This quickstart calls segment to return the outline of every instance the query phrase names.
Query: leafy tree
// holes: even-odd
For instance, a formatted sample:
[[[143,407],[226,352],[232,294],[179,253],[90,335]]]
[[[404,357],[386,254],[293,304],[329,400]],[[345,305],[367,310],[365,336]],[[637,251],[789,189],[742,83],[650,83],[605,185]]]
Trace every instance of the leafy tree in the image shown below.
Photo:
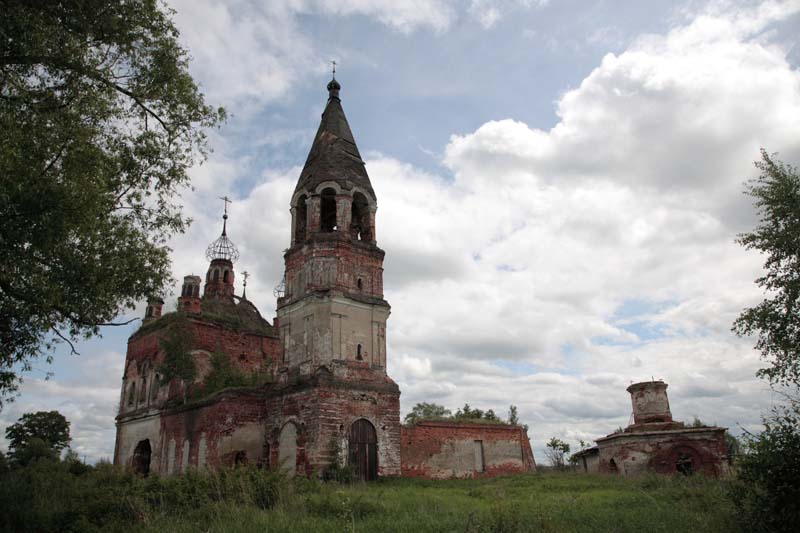
[[[746,452],[739,460],[738,479],[732,486],[731,492],[746,529],[764,531],[794,531],[800,521],[800,429],[800,401],[795,394],[800,386],[800,176],[797,169],[774,159],[762,150],[762,159],[755,165],[760,171],[759,177],[747,184],[746,193],[752,196],[760,218],[754,231],[740,235],[737,241],[746,248],[757,250],[765,256],[765,275],[755,281],[769,296],[754,307],[745,309],[734,323],[733,330],[740,335],[757,335],[756,347],[769,366],[758,371],[757,375],[768,380],[786,399],[785,404],[777,406],[764,420],[765,428],[759,435],[746,435],[744,445]]]
[[[110,0],[0,0],[0,202],[0,367],[0,397],[17,389],[18,369],[27,369],[36,357],[51,359],[55,342],[66,341],[74,352],[73,341],[99,334],[100,325],[117,325],[115,317],[142,299],[162,291],[170,277],[167,238],[184,229],[189,221],[182,216],[177,194],[189,184],[187,169],[206,157],[206,130],[224,120],[224,110],[208,107],[188,71],[188,52],[179,45],[177,30],[162,3],[155,0],[117,2]]]
[[[37,458],[57,458],[62,450],[70,444],[69,423],[64,416],[57,411],[40,411],[33,413],[26,413],[14,424],[8,427],[5,433],[9,443],[9,458],[13,463],[23,465],[28,464]]]
[[[756,283],[770,295],[756,306],[744,310],[734,323],[733,330],[740,336],[757,334],[756,347],[770,366],[759,371],[758,375],[777,385],[800,385],[800,175],[796,168],[775,160],[762,149],[762,160],[754,164],[760,171],[760,176],[746,185],[746,194],[752,196],[760,219],[754,231],[739,235],[737,241],[747,249],[755,249],[765,256],[765,275],[757,279]]]
[[[563,469],[565,466],[565,457],[570,451],[570,445],[567,443],[553,436],[546,444],[545,455],[553,467],[557,469]]]
[[[508,423],[512,425],[518,425],[519,423],[517,408],[515,405],[510,405],[509,410],[508,419]]]
[[[457,420],[479,420],[484,418],[484,412],[480,409],[476,408],[472,409],[467,402],[464,407],[456,411],[454,418]]]
[[[446,419],[451,417],[451,411],[445,407],[434,403],[429,403],[423,402],[415,405],[409,413],[405,416],[404,421],[405,424],[415,424],[423,420],[440,419]]]
[[[739,459],[737,477],[732,485],[731,492],[735,505],[739,508],[744,530],[753,531],[795,531],[800,520],[800,429],[800,405],[791,401],[789,406],[779,408],[765,423],[765,430],[757,435],[745,436],[744,445],[746,452]]]

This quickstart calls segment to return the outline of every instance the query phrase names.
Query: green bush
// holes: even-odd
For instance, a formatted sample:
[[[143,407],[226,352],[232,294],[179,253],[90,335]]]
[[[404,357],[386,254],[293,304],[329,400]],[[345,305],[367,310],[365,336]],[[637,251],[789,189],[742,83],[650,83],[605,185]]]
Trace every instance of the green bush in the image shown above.
[[[800,520],[800,408],[795,404],[790,407],[777,413],[770,419],[765,422],[765,430],[758,435],[746,438],[744,443],[746,452],[738,462],[738,476],[732,483],[730,493],[743,521],[750,531],[796,531]]]

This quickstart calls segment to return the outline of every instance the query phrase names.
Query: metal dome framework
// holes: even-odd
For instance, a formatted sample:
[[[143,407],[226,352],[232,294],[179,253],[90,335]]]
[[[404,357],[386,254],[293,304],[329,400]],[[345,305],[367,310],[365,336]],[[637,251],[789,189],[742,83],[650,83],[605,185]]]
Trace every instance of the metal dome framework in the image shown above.
[[[227,236],[227,205],[232,201],[226,196],[220,198],[224,203],[223,226],[221,236],[207,247],[206,254],[206,258],[210,261],[217,259],[227,260],[233,263],[239,259],[239,252],[235,245]]]
[[[223,234],[216,240],[209,245],[206,251],[206,258],[210,261],[217,259],[227,260],[233,262],[237,261],[239,257],[239,251],[231,240],[226,235],[224,231]]]

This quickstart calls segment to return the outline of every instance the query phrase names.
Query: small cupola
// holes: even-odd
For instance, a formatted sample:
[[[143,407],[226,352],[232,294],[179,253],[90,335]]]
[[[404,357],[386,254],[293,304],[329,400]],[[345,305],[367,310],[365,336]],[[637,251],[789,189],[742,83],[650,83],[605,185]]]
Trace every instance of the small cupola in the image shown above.
[[[164,303],[163,299],[159,297],[152,297],[148,299],[144,318],[142,323],[148,323],[161,317]]]
[[[181,295],[178,300],[179,309],[185,312],[195,314],[199,314],[201,310],[200,288],[201,280],[200,276],[193,275],[189,275],[184,277]]]
[[[224,196],[225,208],[223,219],[223,227],[221,236],[209,245],[206,251],[206,257],[210,262],[205,285],[204,298],[211,298],[225,302],[233,303],[234,287],[234,273],[233,264],[239,257],[239,253],[236,247],[227,235],[227,205],[231,201]]]

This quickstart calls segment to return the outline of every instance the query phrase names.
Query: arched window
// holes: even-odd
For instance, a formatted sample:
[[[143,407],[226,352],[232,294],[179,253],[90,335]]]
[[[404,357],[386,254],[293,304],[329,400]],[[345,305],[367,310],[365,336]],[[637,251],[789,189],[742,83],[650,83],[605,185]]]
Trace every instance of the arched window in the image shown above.
[[[363,194],[357,192],[353,195],[351,217],[350,236],[354,240],[372,241],[370,222],[370,214],[369,205],[366,198]]]
[[[146,312],[145,317],[148,318],[152,317],[153,315],[153,308],[149,306],[146,308]]]
[[[320,230],[323,232],[332,232],[337,230],[336,193],[334,189],[331,188],[327,188],[322,191],[321,198],[321,202],[320,221],[321,225]]]
[[[128,397],[128,406],[133,406],[135,403],[135,382],[131,382],[129,386]]]
[[[139,401],[142,405],[146,402],[147,398],[147,382],[146,378],[142,378],[139,397]]]
[[[359,343],[357,346],[357,352],[356,357],[358,361],[363,360],[362,349],[362,345]]]
[[[304,194],[298,198],[295,213],[295,228],[294,243],[300,243],[305,242],[307,218],[307,205],[306,207],[307,198]]]
[[[219,271],[218,269],[214,269],[213,274],[213,281],[215,282],[219,281]]]
[[[229,277],[229,271],[226,269],[223,273],[223,281],[224,283],[228,283]]]
[[[193,296],[195,297],[199,297],[199,285],[194,285],[193,290]]]
[[[357,287],[360,292],[363,288],[363,283],[362,278],[359,277],[357,280]]]
[[[156,372],[154,380],[151,385],[151,402],[156,400],[158,395],[159,387],[161,376],[157,373]]]

